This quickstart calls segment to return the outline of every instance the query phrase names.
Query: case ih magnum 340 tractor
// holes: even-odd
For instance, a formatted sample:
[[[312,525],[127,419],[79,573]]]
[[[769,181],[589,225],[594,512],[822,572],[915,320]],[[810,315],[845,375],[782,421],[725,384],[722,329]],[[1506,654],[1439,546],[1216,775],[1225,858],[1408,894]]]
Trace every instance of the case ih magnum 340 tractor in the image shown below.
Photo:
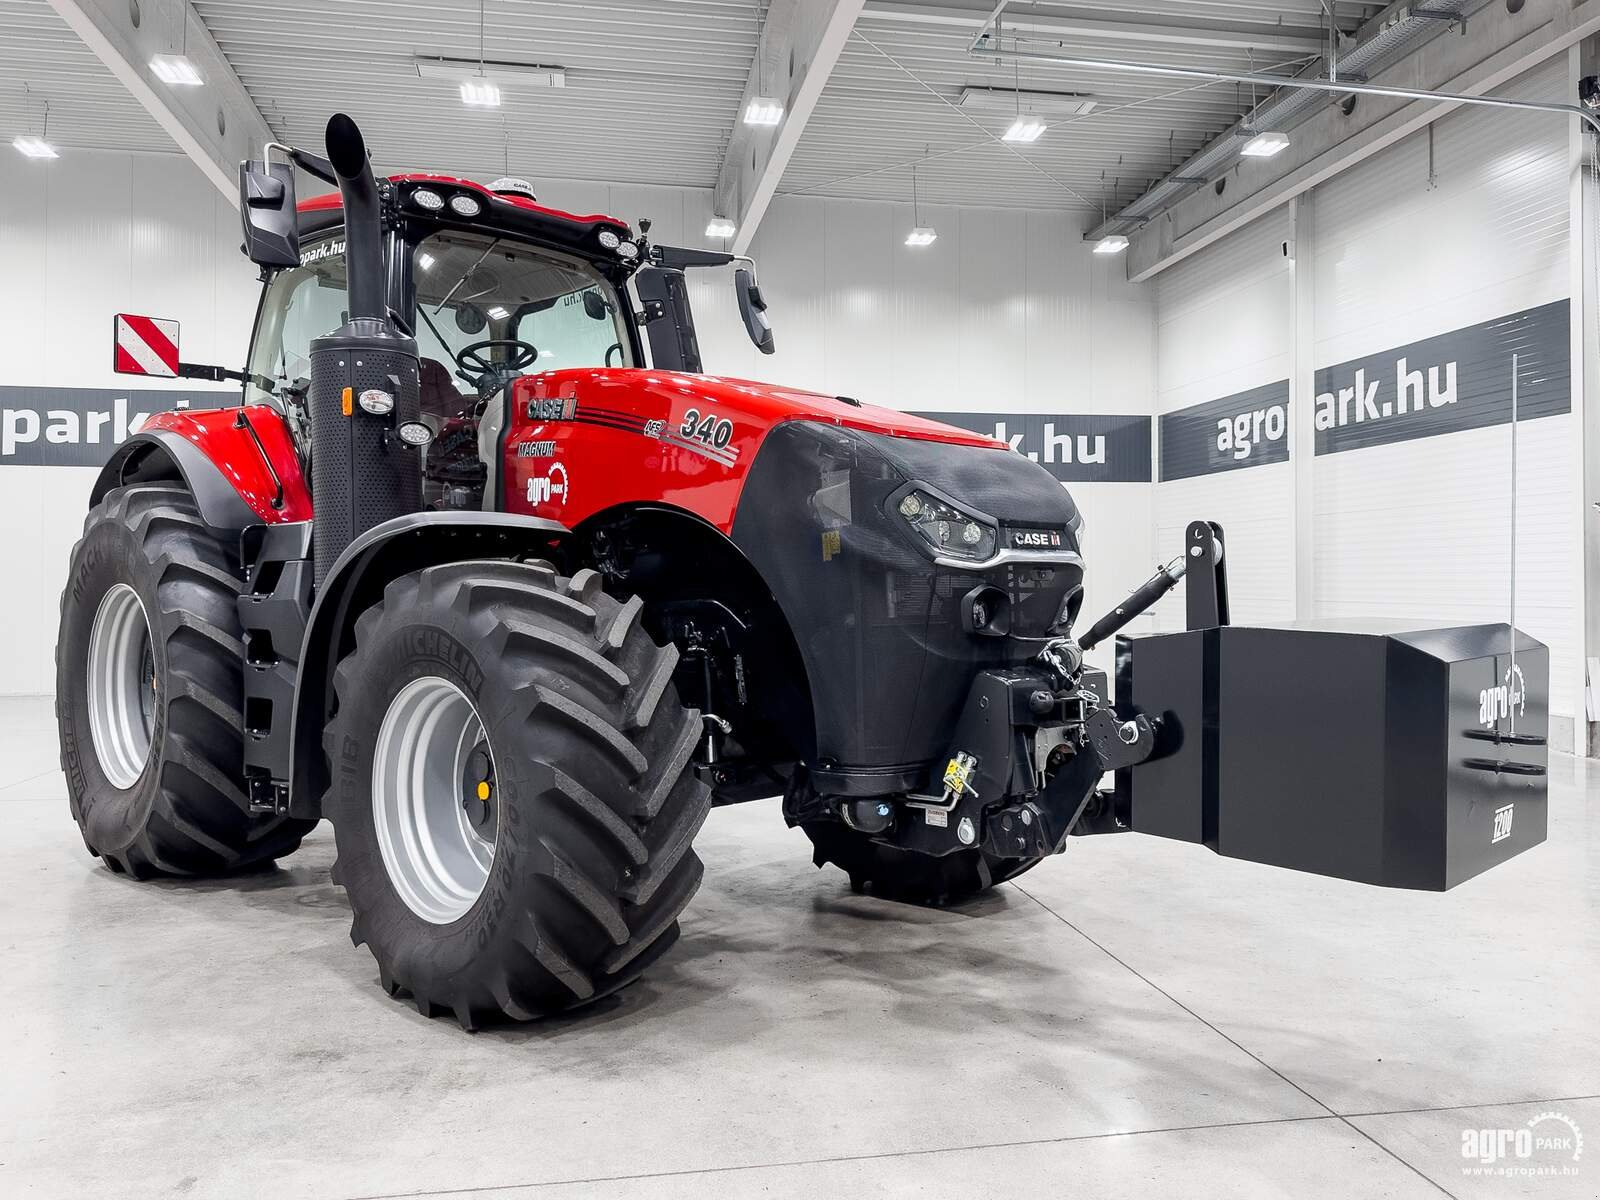
[[[246,370],[179,365],[177,375],[242,381],[238,408],[160,413],[115,453],[98,480],[61,604],[57,715],[72,810],[91,854],[131,877],[221,874],[288,855],[320,817],[333,822],[340,883],[387,990],[472,1027],[489,1017],[534,1018],[594,1000],[629,982],[670,946],[703,870],[691,846],[712,805],[783,794],[783,816],[860,890],[921,902],[949,903],[1023,873],[1078,834],[1137,830],[1204,843],[1220,853],[1377,884],[1445,889],[1544,838],[1544,649],[1503,625],[1396,635],[1229,628],[1217,527],[1195,523],[1185,553],[1087,633],[1074,634],[1083,580],[1078,511],[1051,474],[998,441],[852,400],[702,375],[683,271],[732,265],[744,324],[762,350],[773,346],[751,263],[647,242],[648,226],[542,208],[525,187],[418,174],[375,180],[356,125],[334,116],[324,157],[282,146],[240,169],[245,248],[265,283]],[[1083,655],[1187,575],[1188,631],[1119,642],[1117,699]],[[140,370],[165,325],[122,317],[118,364]],[[339,193],[296,204],[295,168],[337,184]]]

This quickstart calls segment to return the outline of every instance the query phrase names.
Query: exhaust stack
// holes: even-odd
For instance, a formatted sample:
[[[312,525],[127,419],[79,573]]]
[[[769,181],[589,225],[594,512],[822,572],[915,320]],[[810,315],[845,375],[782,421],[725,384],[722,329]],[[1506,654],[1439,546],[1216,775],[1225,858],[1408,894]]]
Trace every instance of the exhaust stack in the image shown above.
[[[372,527],[422,508],[420,461],[416,452],[405,447],[394,433],[399,425],[420,419],[417,342],[391,320],[382,218],[384,198],[373,176],[363,136],[353,120],[338,113],[327,123],[327,154],[339,181],[345,224],[348,317],[344,325],[312,342],[309,406],[311,421],[315,580],[319,586],[348,544]]]

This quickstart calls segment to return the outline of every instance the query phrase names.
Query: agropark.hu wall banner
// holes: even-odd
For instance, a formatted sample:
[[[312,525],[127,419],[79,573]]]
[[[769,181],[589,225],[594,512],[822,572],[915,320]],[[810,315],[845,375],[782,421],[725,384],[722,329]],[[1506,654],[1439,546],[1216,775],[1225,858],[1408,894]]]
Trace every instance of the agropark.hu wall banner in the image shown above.
[[[1513,409],[1512,366],[1516,363],[1516,414],[1519,422],[1567,413],[1571,408],[1569,302],[1562,300],[1316,370],[1314,381],[1314,453],[1319,456],[1510,423]],[[1160,416],[1160,480],[1164,482],[1289,461],[1290,383],[1284,380]]]
[[[139,429],[149,416],[178,407],[201,409],[237,404],[239,392],[189,389],[34,387],[0,385],[0,465],[99,467],[108,461],[114,449]]]
[[[919,412],[912,414],[996,438],[1046,468],[1061,482],[1151,482],[1152,419],[1139,415],[970,412]]]

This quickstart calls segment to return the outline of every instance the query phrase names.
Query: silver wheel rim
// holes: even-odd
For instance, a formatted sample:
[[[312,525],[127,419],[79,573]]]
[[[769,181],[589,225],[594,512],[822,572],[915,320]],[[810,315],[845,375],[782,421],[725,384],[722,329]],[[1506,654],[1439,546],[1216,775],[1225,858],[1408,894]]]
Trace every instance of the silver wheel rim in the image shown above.
[[[468,811],[475,796],[468,786],[476,752],[487,756],[490,796],[483,811],[499,801],[494,791],[493,760],[482,724],[471,701],[452,682],[429,675],[408,683],[391,701],[379,731],[372,772],[373,815],[384,864],[395,890],[413,913],[433,924],[449,924],[467,914],[484,890],[495,853],[494,824],[473,821],[482,814]]]
[[[90,636],[87,675],[88,712],[92,742],[102,772],[114,787],[126,791],[140,779],[150,756],[156,685],[148,620],[141,600],[129,584],[116,584],[101,598]]]

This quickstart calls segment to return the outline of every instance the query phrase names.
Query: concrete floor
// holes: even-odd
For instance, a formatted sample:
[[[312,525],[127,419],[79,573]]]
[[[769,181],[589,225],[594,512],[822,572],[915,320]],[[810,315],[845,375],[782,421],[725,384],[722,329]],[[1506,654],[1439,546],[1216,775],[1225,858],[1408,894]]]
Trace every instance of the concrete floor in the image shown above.
[[[1205,849],[1134,836],[1091,839],[964,911],[925,911],[852,896],[841,874],[812,869],[805,843],[768,803],[714,812],[699,845],[708,871],[677,948],[639,984],[583,1018],[471,1035],[383,995],[371,957],[350,947],[344,895],[328,883],[332,839],[325,826],[282,869],[223,884],[134,884],[91,863],[68,816],[47,703],[0,701],[0,990],[8,1020],[0,1047],[0,1195],[113,1197],[642,1196],[1331,1196],[1592,1197],[1600,1193],[1600,1163],[1591,1149],[1567,1176],[1468,1175],[1463,1129],[1516,1129],[1554,1109],[1600,1139],[1600,770],[1556,759],[1549,843],[1447,896],[1392,893],[1214,859]],[[1539,1151],[1531,1164],[1570,1164],[1570,1156]]]

